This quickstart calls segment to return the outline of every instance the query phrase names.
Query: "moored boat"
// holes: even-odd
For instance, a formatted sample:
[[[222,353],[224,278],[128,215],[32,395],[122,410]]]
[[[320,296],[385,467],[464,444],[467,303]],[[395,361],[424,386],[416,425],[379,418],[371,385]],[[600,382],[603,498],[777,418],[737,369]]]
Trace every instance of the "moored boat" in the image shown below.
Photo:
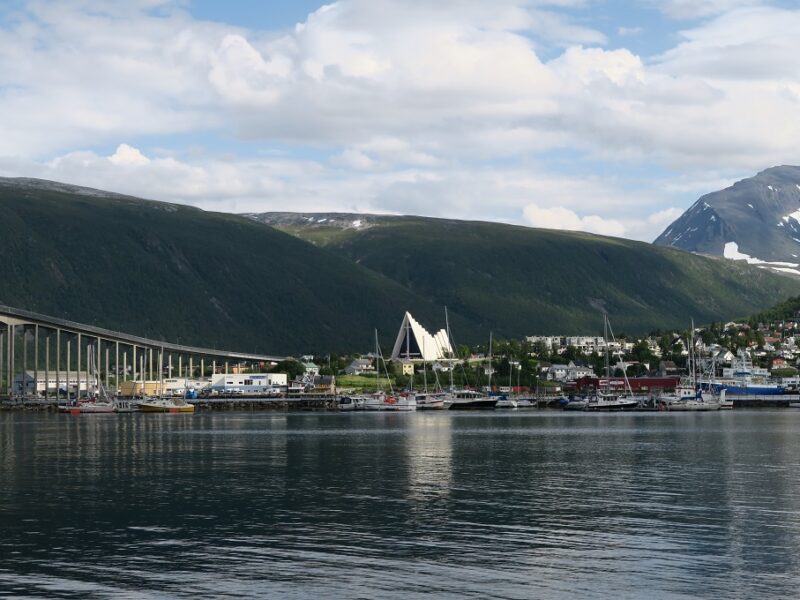
[[[387,394],[383,392],[378,392],[365,398],[363,406],[365,410],[372,411],[413,411],[417,409],[416,399],[410,396]]]
[[[445,408],[445,404],[443,394],[437,393],[429,393],[424,392],[416,394],[415,393],[416,405],[417,410],[442,410]]]
[[[141,412],[158,413],[193,413],[196,407],[192,404],[187,402],[181,398],[176,399],[172,398],[159,398],[140,402],[138,406]]]
[[[449,410],[469,410],[494,409],[499,398],[489,396],[473,390],[455,390],[446,394],[445,399],[445,403]]]
[[[112,413],[116,412],[114,402],[105,400],[93,400],[81,400],[77,401],[73,404],[63,405],[59,405],[59,411],[71,414],[95,414]]]
[[[507,396],[499,396],[497,402],[495,408],[514,409],[518,408],[518,404],[516,400]]]

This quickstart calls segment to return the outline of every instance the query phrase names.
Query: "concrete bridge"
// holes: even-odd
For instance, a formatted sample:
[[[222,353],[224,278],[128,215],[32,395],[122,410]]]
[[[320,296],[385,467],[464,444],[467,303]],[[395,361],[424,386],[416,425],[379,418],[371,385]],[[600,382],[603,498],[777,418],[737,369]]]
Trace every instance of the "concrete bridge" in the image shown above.
[[[208,364],[214,372],[228,373],[231,364],[287,361],[290,357],[253,354],[184,345],[145,338],[1,305],[0,306],[0,395],[9,398],[36,394],[36,388],[29,390],[28,385],[40,387],[40,377],[44,376],[44,389],[41,393],[47,399],[65,398],[75,380],[79,392],[83,383],[97,380],[108,388],[117,386],[121,381],[158,380],[166,372],[168,377],[196,377],[205,375]],[[34,383],[28,384],[27,372],[32,374]],[[20,389],[14,384],[18,375],[22,384]]]

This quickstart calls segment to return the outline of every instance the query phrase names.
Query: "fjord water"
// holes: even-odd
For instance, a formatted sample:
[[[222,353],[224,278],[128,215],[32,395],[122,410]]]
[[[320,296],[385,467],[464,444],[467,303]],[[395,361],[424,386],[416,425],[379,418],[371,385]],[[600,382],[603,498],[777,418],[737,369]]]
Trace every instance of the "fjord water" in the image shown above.
[[[0,414],[0,596],[71,598],[287,597],[292,598],[609,598],[791,598],[800,591],[800,410],[705,413],[573,414],[546,412],[471,414],[201,413],[193,415],[115,415]]]

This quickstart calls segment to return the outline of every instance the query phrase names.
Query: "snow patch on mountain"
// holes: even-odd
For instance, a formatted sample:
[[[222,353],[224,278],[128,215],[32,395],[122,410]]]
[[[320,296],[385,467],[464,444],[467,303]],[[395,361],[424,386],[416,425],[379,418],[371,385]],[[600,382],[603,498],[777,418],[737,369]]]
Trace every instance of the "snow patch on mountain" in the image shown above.
[[[788,215],[782,217],[783,222],[787,222],[791,219],[795,219],[794,220],[800,223],[800,209],[798,209]]]
[[[744,260],[749,264],[758,266],[764,268],[800,275],[800,270],[798,270],[800,263],[781,262],[781,261],[772,262],[753,257],[740,251],[736,242],[727,242],[724,247],[723,251],[723,255],[726,259],[735,260]]]

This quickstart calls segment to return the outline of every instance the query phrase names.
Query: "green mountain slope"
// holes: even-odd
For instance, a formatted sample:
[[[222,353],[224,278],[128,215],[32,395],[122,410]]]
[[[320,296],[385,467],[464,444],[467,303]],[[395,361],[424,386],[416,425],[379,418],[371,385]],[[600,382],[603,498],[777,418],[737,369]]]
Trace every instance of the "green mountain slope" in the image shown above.
[[[607,310],[616,330],[637,334],[659,328],[683,327],[692,316],[698,323],[726,319],[760,310],[794,294],[800,289],[800,281],[738,263],[708,258],[648,244],[581,233],[537,229],[499,224],[412,217],[365,217],[358,227],[351,225],[358,215],[319,216],[310,222],[308,216],[292,219],[267,215],[253,217],[332,250],[391,279],[438,304],[446,304],[478,327],[464,335],[491,329],[501,335],[591,333],[601,329],[601,310]]]
[[[0,179],[0,303],[159,339],[221,348],[274,353],[324,352],[371,348],[375,326],[381,330],[385,343],[391,343],[406,309],[414,310],[423,320],[442,321],[441,307],[414,295],[402,286],[339,255],[239,216],[206,212],[188,207],[149,201],[35,180]]]

